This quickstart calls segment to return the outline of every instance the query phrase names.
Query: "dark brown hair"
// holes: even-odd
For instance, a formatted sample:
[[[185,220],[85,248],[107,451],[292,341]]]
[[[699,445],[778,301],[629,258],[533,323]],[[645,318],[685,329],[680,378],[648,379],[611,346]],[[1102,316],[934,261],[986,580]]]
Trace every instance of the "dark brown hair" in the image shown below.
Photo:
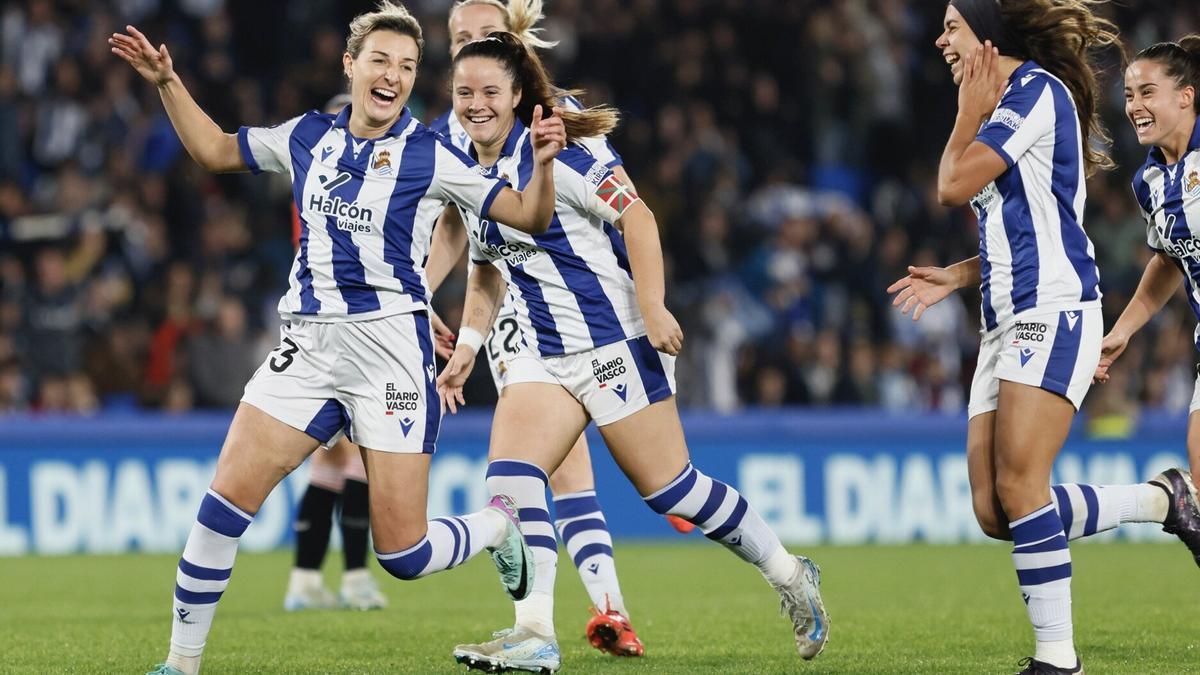
[[[1193,110],[1200,114],[1200,35],[1189,35],[1175,42],[1160,42],[1145,48],[1136,54],[1131,62],[1142,60],[1153,61],[1162,65],[1168,77],[1172,78],[1180,89],[1191,85],[1195,93],[1193,99]]]
[[[527,125],[532,123],[533,110],[536,105],[542,105],[544,117],[549,117],[551,107],[562,106],[564,99],[569,96],[579,96],[582,92],[578,90],[562,90],[552,84],[544,66],[534,51],[516,36],[507,32],[492,32],[485,38],[464,45],[452,62],[455,68],[464,59],[475,57],[491,58],[497,61],[512,78],[514,90],[522,91],[521,100],[515,111],[517,118]],[[568,139],[572,141],[583,138],[606,135],[615,128],[619,119],[619,112],[614,108],[602,105],[581,110],[566,110],[561,113]]]

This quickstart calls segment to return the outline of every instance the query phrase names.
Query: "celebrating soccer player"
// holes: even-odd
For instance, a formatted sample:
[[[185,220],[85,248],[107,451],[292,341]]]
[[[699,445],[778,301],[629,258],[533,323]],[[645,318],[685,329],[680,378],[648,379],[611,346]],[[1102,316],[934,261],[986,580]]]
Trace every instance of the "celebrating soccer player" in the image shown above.
[[[584,147],[572,142],[554,162],[557,203],[553,223],[546,233],[529,236],[498,218],[485,218],[463,208],[474,266],[468,284],[463,324],[480,336],[489,331],[507,288],[528,351],[510,361],[508,380],[494,416],[487,483],[492,493],[512,494],[522,514],[537,514],[520,524],[533,548],[538,571],[529,600],[520,608],[517,626],[488,643],[459,645],[454,652],[457,661],[482,669],[558,670],[561,655],[553,632],[551,570],[556,560],[545,494],[547,475],[561,463],[590,421],[594,420],[619,466],[654,511],[679,515],[759,569],[779,594],[793,624],[796,644],[803,658],[815,658],[827,641],[829,625],[819,592],[819,570],[810,559],[789,554],[760,516],[735,489],[703,474],[691,465],[674,398],[674,356],[682,348],[683,332],[664,304],[663,262],[654,215],[630,188]],[[556,104],[558,96],[534,51],[510,33],[496,33],[463,46],[453,60],[452,94],[455,113],[472,142],[471,152],[490,173],[520,186],[531,179],[535,152],[527,126],[536,107]],[[462,386],[473,366],[482,339],[460,341],[437,383],[452,412],[462,402]],[[562,113],[569,140],[609,133],[617,121],[614,109],[593,108]]]
[[[403,6],[384,0],[377,11],[360,15],[351,24],[343,62],[352,102],[337,115],[310,112],[275,126],[224,133],[194,101],[175,72],[166,45],[156,48],[133,26],[109,39],[113,51],[155,86],[186,150],[200,165],[213,172],[289,172],[303,227],[287,294],[281,299],[282,339],[250,381],[227,434],[214,477],[178,565],[170,654],[157,673],[196,673],[217,603],[229,581],[239,538],[274,485],[341,429],[365,451],[376,553],[383,567],[400,579],[413,579],[458,565],[485,548],[490,549],[510,597],[524,599],[532,583],[531,555],[519,530],[516,511],[508,497],[497,494],[486,509],[466,516],[427,521],[425,513],[429,465],[441,421],[423,264],[435,218],[451,202],[481,218],[498,219],[525,233],[545,232],[554,214],[554,158],[567,143],[562,120],[536,106],[531,116],[529,178],[517,193],[414,119],[405,105],[415,80],[424,44],[420,27]]]

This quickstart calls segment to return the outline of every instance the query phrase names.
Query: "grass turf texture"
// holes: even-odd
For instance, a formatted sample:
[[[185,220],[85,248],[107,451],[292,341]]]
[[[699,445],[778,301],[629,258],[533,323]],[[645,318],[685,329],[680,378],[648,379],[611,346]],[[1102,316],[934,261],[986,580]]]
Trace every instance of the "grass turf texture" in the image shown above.
[[[800,672],[825,673],[1012,673],[1018,659],[1032,652],[1032,638],[1006,546],[901,546],[813,548],[806,552],[822,565],[824,597],[833,619],[832,640],[818,660],[806,664],[796,655],[788,622],[778,614],[777,597],[756,573],[718,545],[617,545],[618,566],[635,625],[648,648],[645,659],[619,659],[595,652],[582,637],[589,602],[567,558],[560,559],[556,622],[566,673]],[[284,613],[282,603],[291,557],[284,553],[240,555],[228,592],[220,606],[204,660],[204,673],[429,673],[462,671],[449,654],[456,643],[482,640],[511,622],[512,614],[486,555],[459,569],[414,582],[399,582],[373,570],[392,603],[387,611],[362,613],[339,611]],[[170,556],[126,555],[116,556],[0,559],[0,671],[7,673],[143,673],[166,655],[176,558]],[[1200,572],[1180,545],[1073,545],[1076,641],[1090,673],[1200,673]],[[338,588],[333,570],[328,586]],[[339,567],[336,554],[327,567]]]

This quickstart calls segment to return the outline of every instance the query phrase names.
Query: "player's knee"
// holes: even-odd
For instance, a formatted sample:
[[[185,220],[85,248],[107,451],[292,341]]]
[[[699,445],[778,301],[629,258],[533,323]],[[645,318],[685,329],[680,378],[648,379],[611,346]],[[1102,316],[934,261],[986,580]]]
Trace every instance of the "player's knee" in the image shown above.
[[[977,522],[984,534],[991,538],[1004,541],[1010,540],[1011,536],[1005,518],[999,514],[989,500],[988,506],[982,507],[977,501],[975,505],[975,515]]]
[[[1014,472],[999,472],[996,478],[995,488],[1001,507],[1008,513],[1025,513],[1040,506],[1033,503],[1039,490],[1039,482],[1026,475]],[[1047,483],[1043,478],[1040,483],[1043,489]]]

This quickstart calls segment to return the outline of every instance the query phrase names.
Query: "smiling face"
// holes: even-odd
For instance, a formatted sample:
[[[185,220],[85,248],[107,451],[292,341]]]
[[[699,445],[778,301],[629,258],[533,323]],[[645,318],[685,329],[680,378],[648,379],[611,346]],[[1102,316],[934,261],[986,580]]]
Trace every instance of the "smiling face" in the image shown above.
[[[454,111],[464,129],[477,146],[490,147],[503,144],[514,124],[515,110],[521,99],[521,91],[514,91],[513,79],[498,60],[489,57],[473,56],[462,59],[455,67],[452,85]]]
[[[376,30],[367,35],[356,58],[347,53],[343,54],[344,70],[351,83],[352,114],[359,125],[372,129],[387,129],[400,117],[414,84],[419,57],[419,47],[413,37],[390,30]]]
[[[955,7],[947,5],[943,23],[944,30],[935,43],[936,47],[942,52],[943,57],[950,68],[955,85],[960,85],[963,78],[964,58],[971,54],[981,45],[980,41]]]
[[[1148,59],[1140,59],[1131,63],[1125,71],[1125,112],[1134,129],[1140,144],[1144,146],[1162,146],[1167,138],[1179,133],[1189,136],[1197,118],[1192,108],[1196,90],[1189,86],[1180,88],[1174,78],[1170,77],[1165,66],[1157,61]]]
[[[476,4],[462,7],[453,13],[449,21],[450,39],[450,50],[452,59],[466,43],[482,39],[492,32],[508,31],[505,14],[498,8],[492,5],[484,4]]]

